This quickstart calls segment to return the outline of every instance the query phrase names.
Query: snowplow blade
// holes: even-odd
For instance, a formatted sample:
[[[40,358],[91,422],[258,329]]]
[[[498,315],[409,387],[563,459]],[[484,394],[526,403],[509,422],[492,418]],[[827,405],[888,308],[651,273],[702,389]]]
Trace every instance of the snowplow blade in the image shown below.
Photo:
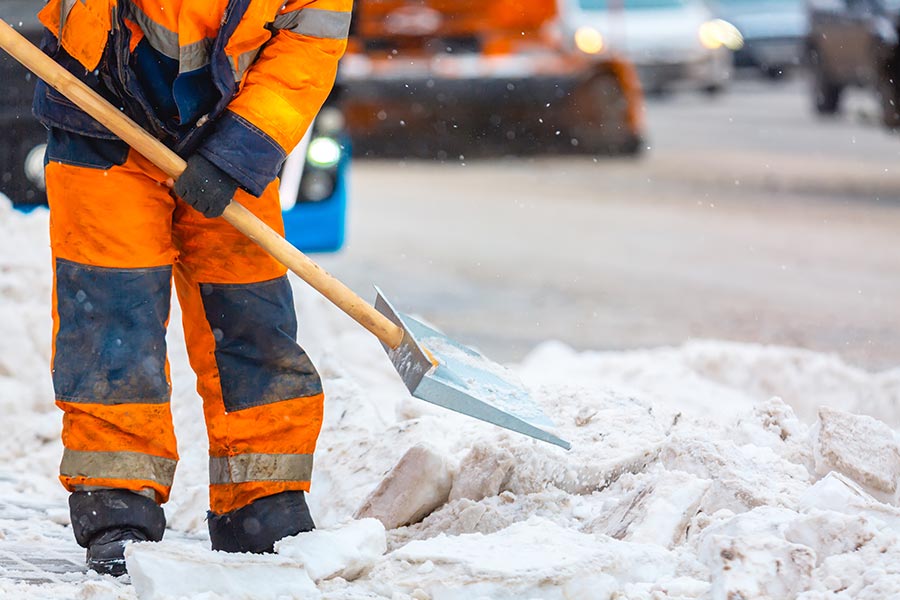
[[[378,287],[375,308],[404,331],[402,342],[395,348],[382,344],[397,371],[413,396],[434,404],[569,450],[572,444],[543,429],[555,427],[509,370],[489,360],[476,351],[458,343],[432,328],[409,316],[396,311]]]

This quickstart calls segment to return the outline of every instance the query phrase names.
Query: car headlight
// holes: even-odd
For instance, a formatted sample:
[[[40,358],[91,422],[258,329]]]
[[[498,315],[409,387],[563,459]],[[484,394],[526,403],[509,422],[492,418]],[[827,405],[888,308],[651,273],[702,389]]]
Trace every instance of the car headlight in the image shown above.
[[[581,51],[587,54],[598,54],[604,50],[605,45],[602,34],[592,27],[584,26],[577,29],[574,35],[575,46]]]
[[[331,136],[339,134],[344,129],[345,123],[345,119],[343,114],[340,109],[332,106],[326,106],[321,109],[316,118],[315,125],[316,130],[319,134]]]
[[[307,152],[307,159],[310,164],[321,169],[327,169],[332,168],[340,162],[342,151],[341,147],[338,141],[333,138],[324,136],[313,139],[310,143]]]
[[[29,182],[40,190],[45,190],[44,162],[47,144],[39,144],[29,151],[24,161],[24,172]]]
[[[739,30],[733,24],[721,19],[715,19],[702,24],[699,29],[699,37],[703,46],[709,49],[717,49],[723,46],[731,50],[737,50],[743,47],[744,43],[743,37]]]
[[[313,170],[305,173],[301,182],[300,189],[302,197],[307,200],[312,202],[316,202],[324,200],[330,197],[333,193],[335,189],[334,173],[318,170]]]

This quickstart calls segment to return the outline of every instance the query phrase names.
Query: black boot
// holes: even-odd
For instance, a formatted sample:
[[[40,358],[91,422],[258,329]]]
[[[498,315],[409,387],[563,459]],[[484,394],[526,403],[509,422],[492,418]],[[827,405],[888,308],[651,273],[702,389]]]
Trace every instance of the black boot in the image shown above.
[[[242,508],[220,515],[209,512],[208,520],[212,550],[231,552],[270,553],[274,552],[274,543],[280,539],[316,529],[311,517],[302,491],[288,491],[259,499]]]
[[[101,573],[117,576],[125,574],[124,549],[129,541],[161,541],[165,528],[165,516],[162,508],[148,497],[127,490],[101,489],[102,490],[74,492],[69,499],[70,511],[73,530],[77,543],[87,549],[87,567]]]
[[[124,554],[126,543],[147,541],[147,537],[142,531],[131,528],[114,528],[100,533],[92,539],[87,548],[86,559],[87,567],[101,574],[106,574],[118,577],[126,573],[126,566]]]

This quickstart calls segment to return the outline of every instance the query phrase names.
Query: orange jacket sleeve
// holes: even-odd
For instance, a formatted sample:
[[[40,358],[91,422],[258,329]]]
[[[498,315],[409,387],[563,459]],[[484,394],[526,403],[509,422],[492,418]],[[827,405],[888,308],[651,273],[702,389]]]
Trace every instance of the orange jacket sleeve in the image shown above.
[[[199,151],[219,167],[232,174],[244,188],[258,196],[276,176],[285,157],[301,139],[333,87],[338,61],[346,49],[353,0],[289,0],[279,11],[270,27],[274,32],[244,76],[241,88]]]

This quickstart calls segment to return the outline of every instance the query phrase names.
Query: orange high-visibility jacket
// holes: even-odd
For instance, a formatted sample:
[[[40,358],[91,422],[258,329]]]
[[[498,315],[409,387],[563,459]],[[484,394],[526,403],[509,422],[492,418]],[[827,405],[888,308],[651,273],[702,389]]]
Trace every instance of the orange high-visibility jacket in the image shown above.
[[[198,152],[235,178],[248,192],[259,196],[277,174],[284,159],[302,137],[333,87],[338,62],[345,48],[353,0],[52,0],[38,15],[48,29],[43,46],[44,51],[123,110],[182,156]],[[39,83],[33,111],[44,124],[88,136],[108,138],[113,135],[47,86]],[[170,61],[181,86],[178,119],[160,113],[159,103],[147,95],[158,77],[143,72],[141,50],[149,45],[163,61]],[[193,115],[191,109],[200,105],[208,111]],[[203,73],[201,78],[191,80],[191,73]]]

